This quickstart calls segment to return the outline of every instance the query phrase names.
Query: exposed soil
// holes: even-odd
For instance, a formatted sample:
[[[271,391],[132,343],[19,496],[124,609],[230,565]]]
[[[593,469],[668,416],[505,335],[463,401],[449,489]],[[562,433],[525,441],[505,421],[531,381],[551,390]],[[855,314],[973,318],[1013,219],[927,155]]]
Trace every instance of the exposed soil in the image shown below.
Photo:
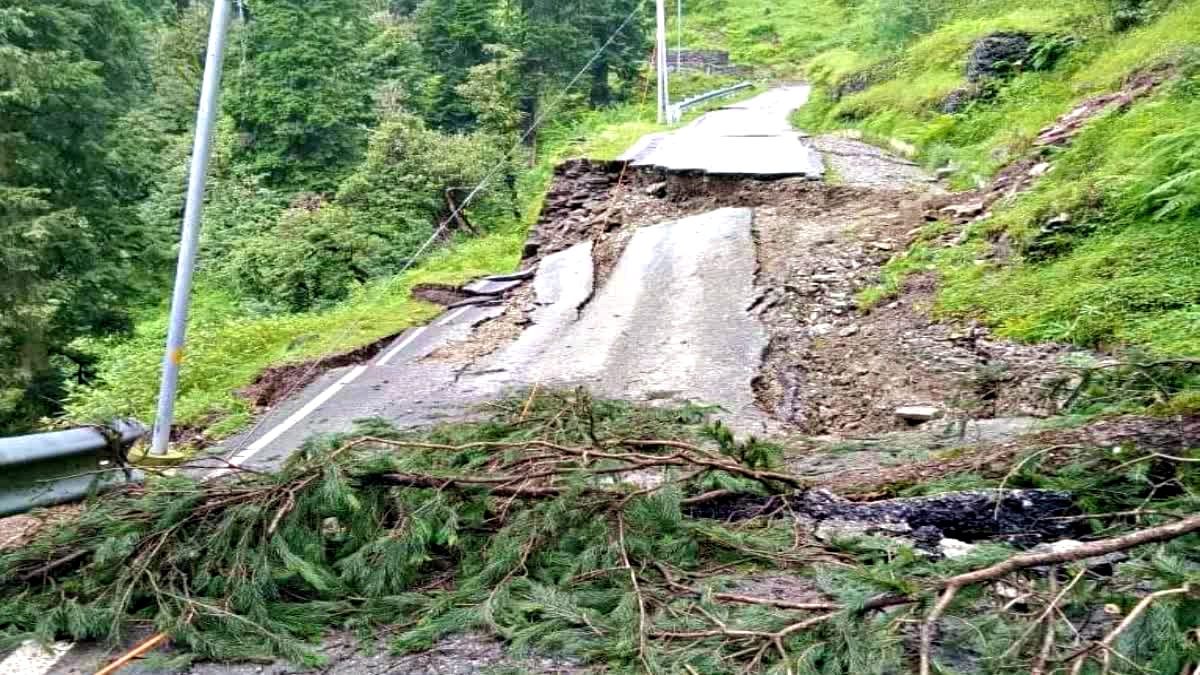
[[[413,287],[411,295],[415,298],[438,305],[449,306],[466,300],[475,296],[458,287],[442,284],[420,284]]]
[[[391,343],[397,336],[393,335],[382,338],[360,348],[307,361],[276,366],[269,368],[259,375],[252,384],[237,393],[248,400],[257,408],[270,408],[319,378],[325,372],[332,369],[360,363],[372,359]]]
[[[636,228],[731,206],[754,208],[761,296],[752,307],[772,336],[756,388],[760,407],[790,427],[805,434],[869,434],[908,428],[894,413],[899,406],[934,406],[940,416],[956,420],[1043,416],[1056,412],[1056,402],[1047,398],[1048,383],[1059,376],[1058,361],[1069,349],[1055,345],[1023,345],[992,338],[983,326],[940,323],[929,318],[937,278],[922,274],[909,279],[898,299],[865,313],[857,309],[856,292],[878,282],[881,267],[895,255],[900,255],[920,232],[931,200],[938,199],[940,190],[912,163],[853,139],[823,137],[813,141],[828,157],[857,167],[854,181],[831,185],[801,179],[761,180],[661,174],[654,171],[630,171],[622,163],[576,160],[559,166],[543,212],[526,249],[530,262],[589,238],[593,241],[597,287],[603,284]],[[466,365],[517,338],[535,302],[527,286],[512,295],[506,315],[480,326],[471,336],[430,356]]]
[[[507,304],[504,314],[496,318],[479,324],[466,339],[453,341],[436,349],[427,356],[427,360],[440,361],[465,367],[492,353],[501,347],[516,340],[524,329],[530,322],[529,315],[532,311],[534,302],[534,292],[531,284],[524,284],[506,294]]]

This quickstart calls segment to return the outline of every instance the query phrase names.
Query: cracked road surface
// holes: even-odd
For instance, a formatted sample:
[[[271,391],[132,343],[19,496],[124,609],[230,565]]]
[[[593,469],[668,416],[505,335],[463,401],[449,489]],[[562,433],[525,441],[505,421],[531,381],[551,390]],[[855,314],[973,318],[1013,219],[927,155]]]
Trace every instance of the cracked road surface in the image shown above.
[[[536,280],[555,292],[548,295],[535,284],[541,308],[534,314],[534,325],[513,344],[465,375],[463,379],[492,394],[498,385],[584,385],[597,394],[628,399],[690,401],[723,406],[734,423],[742,427],[757,419],[751,385],[766,344],[766,332],[745,310],[753,303],[756,256],[751,228],[754,212],[745,208],[724,208],[697,216],[637,229],[604,286],[592,296],[590,241],[546,258]]]
[[[806,177],[819,180],[825,171],[820,153],[803,141],[804,135],[790,127],[789,114],[807,101],[811,89],[807,84],[775,88],[751,99],[704,114],[686,126],[674,132],[653,134],[643,138],[620,159],[630,161],[633,167],[651,167],[671,172],[697,172],[712,175],[770,177]]]
[[[369,363],[334,369],[264,415],[251,430],[226,442],[219,452],[232,464],[266,470],[278,467],[296,447],[312,434],[349,431],[356,419],[379,417],[405,428],[469,416],[476,405],[514,387],[585,384],[602,395],[632,399],[686,401],[720,405],[735,428],[756,432],[768,419],[756,409],[752,388],[767,341],[766,329],[747,311],[755,299],[756,256],[752,209],[728,208],[636,229],[604,285],[596,287],[592,242],[587,241],[543,259],[533,281],[537,307],[522,335],[489,356],[464,367],[425,358],[441,347],[468,337],[477,326],[504,313],[503,305],[475,305],[452,310],[428,325],[406,331]],[[788,113],[808,99],[807,85],[774,89],[743,104],[708,113],[679,131],[644,140],[629,153],[636,166],[654,166],[672,172],[766,177],[801,176],[816,179],[822,175],[821,157],[788,127]],[[6,675],[81,674],[95,672],[113,653],[94,645],[61,645],[52,655],[30,644],[0,656],[0,673]],[[445,667],[409,667],[400,659],[379,661],[337,649],[332,642],[325,645],[337,672],[438,672]],[[265,666],[200,665],[154,672],[199,675],[302,672],[277,664]],[[494,643],[485,641],[466,650],[487,652]],[[136,664],[122,672],[148,673]]]

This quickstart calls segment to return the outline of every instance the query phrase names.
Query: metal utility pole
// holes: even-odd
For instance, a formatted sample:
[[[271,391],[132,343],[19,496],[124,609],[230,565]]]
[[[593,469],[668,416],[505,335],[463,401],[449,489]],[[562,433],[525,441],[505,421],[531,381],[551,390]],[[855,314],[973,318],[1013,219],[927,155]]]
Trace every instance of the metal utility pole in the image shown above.
[[[218,101],[223,59],[231,11],[230,0],[214,0],[206,61],[198,112],[178,262],[156,419],[154,428],[151,455],[163,455],[167,452],[173,419],[180,366],[183,358],[187,319],[194,267],[196,259],[213,130],[218,112]]]
[[[669,122],[668,113],[669,101],[667,67],[668,60],[667,53],[666,14],[665,4],[666,0],[656,0],[657,27],[656,44],[656,69],[658,73],[658,120],[660,124]]]
[[[683,8],[682,4],[683,0],[676,0],[677,4],[677,24],[676,28],[677,38],[676,73],[678,74],[681,70],[683,26]]]

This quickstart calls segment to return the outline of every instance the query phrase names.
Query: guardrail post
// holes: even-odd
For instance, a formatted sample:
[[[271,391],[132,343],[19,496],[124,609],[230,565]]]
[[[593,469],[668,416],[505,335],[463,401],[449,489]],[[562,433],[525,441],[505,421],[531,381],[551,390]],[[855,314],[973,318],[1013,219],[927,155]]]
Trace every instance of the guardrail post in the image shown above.
[[[7,516],[43,507],[80,500],[92,493],[123,484],[143,480],[142,473],[131,468],[125,463],[128,447],[147,434],[147,428],[136,422],[116,422],[109,428],[90,427],[0,439],[0,516]]]

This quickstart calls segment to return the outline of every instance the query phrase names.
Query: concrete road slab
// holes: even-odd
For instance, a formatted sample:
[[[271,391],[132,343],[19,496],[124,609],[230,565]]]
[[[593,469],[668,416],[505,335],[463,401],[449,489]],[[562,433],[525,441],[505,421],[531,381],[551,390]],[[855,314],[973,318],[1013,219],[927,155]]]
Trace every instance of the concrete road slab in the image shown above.
[[[398,337],[371,362],[328,371],[300,392],[274,407],[247,432],[229,439],[216,449],[217,454],[249,468],[273,470],[281,465],[290,453],[312,435],[350,431],[355,420],[383,415],[400,415],[394,421],[400,426],[424,424],[442,418],[449,406],[431,402],[427,410],[423,401],[442,401],[443,391],[452,388],[457,373],[447,366],[422,362],[423,358],[447,343],[465,338],[477,324],[503,314],[505,307],[472,305],[452,310],[427,325],[411,329]],[[395,400],[414,401],[411,405],[395,406]],[[453,402],[460,399],[452,393],[443,394]]]
[[[723,405],[734,420],[758,420],[751,384],[766,344],[766,332],[746,310],[753,302],[756,258],[751,229],[751,209],[721,209],[707,214],[639,229],[633,236],[603,288],[573,317],[562,305],[542,338],[531,339],[532,327],[516,343],[463,376],[460,382],[482,396],[499,388],[540,384],[587,385],[602,395],[631,399],[691,401]],[[551,287],[572,275],[551,275],[544,262],[545,286]],[[582,286],[576,286],[570,308],[583,296]],[[581,259],[571,261],[575,269],[584,265]]]
[[[669,172],[720,175],[756,176],[768,178],[802,176],[818,180],[824,173],[823,161],[819,153],[803,141],[804,135],[792,129],[789,118],[791,112],[806,102],[810,91],[807,84],[774,89],[742,103],[706,113],[685,127],[668,134],[653,134],[641,139],[623,157],[635,166],[656,168]]]

